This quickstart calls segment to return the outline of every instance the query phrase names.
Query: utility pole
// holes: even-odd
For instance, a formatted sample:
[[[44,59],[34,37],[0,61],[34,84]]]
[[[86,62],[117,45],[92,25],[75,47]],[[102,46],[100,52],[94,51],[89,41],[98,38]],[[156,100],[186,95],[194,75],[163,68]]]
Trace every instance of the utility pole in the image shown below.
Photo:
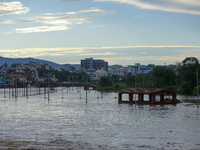
[[[197,78],[197,108],[199,108],[199,96],[198,83],[198,65],[197,68],[197,74],[196,72]]]
[[[49,70],[48,73],[48,102],[50,97],[50,93],[49,82]]]
[[[86,75],[86,104],[87,102],[87,87],[88,89],[87,84],[87,72]]]
[[[136,67],[138,66],[135,66],[135,106],[136,104]]]

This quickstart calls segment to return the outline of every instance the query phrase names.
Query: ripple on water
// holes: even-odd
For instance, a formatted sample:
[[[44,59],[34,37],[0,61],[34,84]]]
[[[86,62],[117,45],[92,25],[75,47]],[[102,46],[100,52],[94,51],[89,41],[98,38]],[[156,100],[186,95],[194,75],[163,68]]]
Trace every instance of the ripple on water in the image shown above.
[[[58,93],[50,93],[50,101],[45,100],[43,95],[39,95],[31,96],[27,99],[23,97],[18,97],[17,100],[6,98],[0,98],[0,112],[1,122],[0,139],[1,139],[0,148],[30,148],[51,149],[58,148],[63,149],[67,147],[73,149],[198,149],[200,145],[200,114],[195,104],[192,104],[184,102],[175,106],[170,105],[162,106],[149,106],[147,105],[139,106],[123,104],[118,104],[116,99],[114,99],[114,93],[101,93],[102,98],[97,98],[101,94],[93,91],[88,92],[87,105],[85,102],[85,91],[77,92],[75,87],[73,91],[67,91],[64,87],[63,98],[62,97],[61,88],[58,88]],[[82,98],[80,100],[80,93]]]

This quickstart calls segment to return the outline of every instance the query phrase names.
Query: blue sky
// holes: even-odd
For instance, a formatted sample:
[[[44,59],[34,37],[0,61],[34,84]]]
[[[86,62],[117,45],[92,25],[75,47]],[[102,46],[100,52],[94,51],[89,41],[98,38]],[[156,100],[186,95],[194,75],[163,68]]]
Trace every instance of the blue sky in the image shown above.
[[[200,58],[200,1],[198,0],[117,0],[14,0],[8,0],[4,1],[0,0],[0,56],[13,58],[20,57],[32,57],[51,61],[62,64],[67,63],[75,64],[80,63],[80,59],[88,58],[101,59],[108,61],[109,65],[118,64],[125,65],[134,65],[135,63],[163,65],[164,63],[169,64],[174,64],[181,61],[186,57],[195,57]]]

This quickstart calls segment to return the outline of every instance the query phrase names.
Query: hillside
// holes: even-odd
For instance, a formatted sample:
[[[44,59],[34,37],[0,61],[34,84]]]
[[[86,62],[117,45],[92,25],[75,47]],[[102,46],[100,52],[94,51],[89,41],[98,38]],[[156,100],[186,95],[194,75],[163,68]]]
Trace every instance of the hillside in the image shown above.
[[[48,64],[54,68],[57,69],[63,68],[65,64],[58,64],[50,61],[38,59],[32,58],[28,57],[30,58],[9,58],[1,57],[0,55],[0,66],[4,64],[5,62],[6,61],[9,66],[13,63],[25,63],[34,62],[42,64],[46,63],[47,64]],[[68,64],[78,69],[80,68],[80,64]]]

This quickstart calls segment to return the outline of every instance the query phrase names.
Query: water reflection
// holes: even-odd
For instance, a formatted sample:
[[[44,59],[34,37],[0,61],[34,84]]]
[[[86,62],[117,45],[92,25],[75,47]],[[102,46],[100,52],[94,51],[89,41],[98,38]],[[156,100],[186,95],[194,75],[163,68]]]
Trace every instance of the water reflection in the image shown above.
[[[176,106],[170,105],[160,106],[138,105],[118,104],[117,99],[114,98],[115,93],[104,93],[92,91],[88,92],[88,102],[86,105],[86,94],[84,90],[79,88],[74,88],[70,90],[67,88],[58,88],[56,93],[51,93],[49,102],[45,97],[44,99],[44,94],[25,97],[18,97],[17,100],[10,98],[0,98],[0,112],[1,122],[0,139],[6,139],[24,141],[35,141],[44,143],[49,148],[53,148],[50,143],[53,143],[62,147],[66,146],[67,141],[71,141],[75,145],[80,144],[84,150],[88,147],[96,149],[180,149],[199,149],[200,118],[199,111],[193,103],[184,102]],[[184,99],[186,97],[178,96],[180,100]],[[80,94],[77,90],[81,91],[81,99]]]

